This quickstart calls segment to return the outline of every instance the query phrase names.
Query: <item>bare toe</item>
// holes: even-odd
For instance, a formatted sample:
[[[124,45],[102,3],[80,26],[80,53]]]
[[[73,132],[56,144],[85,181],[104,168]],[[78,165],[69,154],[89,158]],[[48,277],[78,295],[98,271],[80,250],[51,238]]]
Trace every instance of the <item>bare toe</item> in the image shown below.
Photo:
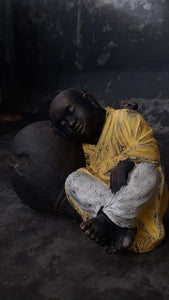
[[[88,229],[88,226],[89,228],[92,224],[91,220],[87,220],[89,221],[83,221],[80,225],[81,230],[84,231],[87,229]]]
[[[91,232],[90,231],[89,229],[85,231],[85,233],[88,237],[89,236]]]
[[[82,231],[85,230],[86,225],[85,222],[83,222],[80,224],[80,228]]]
[[[94,231],[94,230],[93,226],[90,226],[86,231],[85,229],[85,233],[87,236],[91,236]],[[91,223],[91,225],[92,225],[92,224]]]

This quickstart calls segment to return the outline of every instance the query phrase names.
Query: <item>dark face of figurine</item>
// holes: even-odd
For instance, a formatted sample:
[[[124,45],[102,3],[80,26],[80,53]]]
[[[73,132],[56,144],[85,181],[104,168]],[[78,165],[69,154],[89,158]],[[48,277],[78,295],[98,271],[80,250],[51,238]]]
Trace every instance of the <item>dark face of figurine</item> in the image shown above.
[[[55,129],[61,133],[67,138],[73,140],[84,142],[93,143],[98,130],[102,121],[103,112],[105,111],[97,102],[92,95],[85,91],[77,89],[71,89],[62,92],[54,99],[50,107],[49,114],[52,122]]]

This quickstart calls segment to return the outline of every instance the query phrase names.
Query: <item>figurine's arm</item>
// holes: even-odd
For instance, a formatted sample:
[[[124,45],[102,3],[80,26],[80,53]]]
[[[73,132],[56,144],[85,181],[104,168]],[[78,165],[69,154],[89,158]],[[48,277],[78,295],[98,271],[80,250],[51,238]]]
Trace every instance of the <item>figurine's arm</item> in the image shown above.
[[[118,164],[112,171],[110,175],[110,188],[113,194],[114,193],[115,193],[121,189],[121,187],[127,184],[128,176],[131,171],[134,167],[135,165],[133,161],[131,161],[128,157],[128,159],[121,161]]]

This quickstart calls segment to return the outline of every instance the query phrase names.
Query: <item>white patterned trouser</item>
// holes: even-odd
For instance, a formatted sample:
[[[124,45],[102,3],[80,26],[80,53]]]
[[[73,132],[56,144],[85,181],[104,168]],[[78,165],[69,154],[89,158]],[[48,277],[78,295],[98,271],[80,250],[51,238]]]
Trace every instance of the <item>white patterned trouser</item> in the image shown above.
[[[140,215],[144,205],[154,197],[157,191],[160,183],[161,178],[160,174],[155,165],[148,163],[140,163],[135,166],[133,170],[129,173],[127,185],[123,186],[118,192],[112,193],[109,187],[105,186],[102,182],[98,180],[91,174],[86,173],[82,171],[78,170],[70,174],[66,180],[65,185],[66,190],[69,196],[75,200],[80,209],[90,214],[92,218],[97,216],[97,214],[101,208],[108,218],[112,221],[117,225],[121,227],[126,227],[130,228],[134,227],[134,219]]]

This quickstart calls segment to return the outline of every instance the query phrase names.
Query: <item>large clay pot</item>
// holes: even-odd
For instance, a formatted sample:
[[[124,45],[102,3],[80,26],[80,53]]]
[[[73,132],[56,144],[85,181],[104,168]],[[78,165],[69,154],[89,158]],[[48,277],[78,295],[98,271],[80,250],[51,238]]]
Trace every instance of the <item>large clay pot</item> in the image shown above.
[[[64,184],[65,180],[69,174],[80,167],[85,165],[85,162],[81,145],[76,143],[67,141],[64,137],[54,131],[49,121],[39,121],[25,127],[17,134],[13,141],[12,150],[10,154],[9,162],[12,170],[12,181],[15,189],[20,198],[31,207],[39,211],[53,213],[60,205],[64,197]],[[67,201],[66,206],[69,205]]]

